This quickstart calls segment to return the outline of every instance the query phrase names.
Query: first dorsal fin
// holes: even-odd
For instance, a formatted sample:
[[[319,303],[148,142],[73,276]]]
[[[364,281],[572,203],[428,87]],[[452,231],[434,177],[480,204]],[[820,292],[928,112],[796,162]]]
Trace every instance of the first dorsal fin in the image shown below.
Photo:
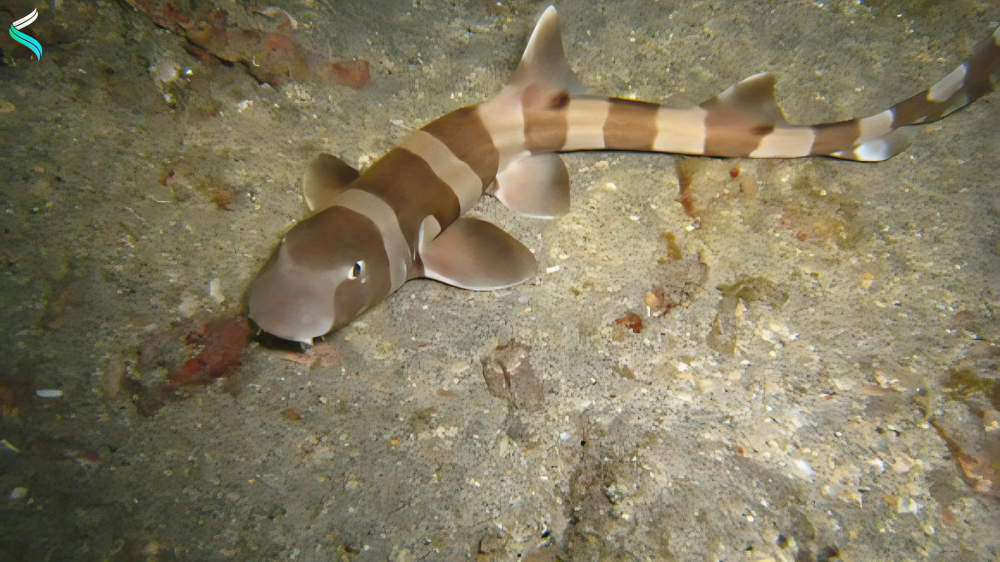
[[[341,159],[329,154],[321,153],[309,165],[305,174],[303,185],[303,195],[310,210],[316,212],[326,207],[355,180],[359,177],[360,173]]]
[[[511,80],[512,84],[520,86],[531,84],[544,84],[555,91],[563,91],[573,94],[581,94],[586,92],[586,88],[571,69],[563,48],[559,22],[555,6],[549,6],[540,18],[529,40],[518,67]]]

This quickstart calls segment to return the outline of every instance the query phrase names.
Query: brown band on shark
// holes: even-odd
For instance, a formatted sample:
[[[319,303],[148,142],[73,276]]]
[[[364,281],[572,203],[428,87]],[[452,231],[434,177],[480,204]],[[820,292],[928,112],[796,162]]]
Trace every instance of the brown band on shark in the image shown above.
[[[353,184],[355,188],[367,191],[381,198],[393,209],[409,248],[414,248],[415,237],[425,216],[433,215],[444,229],[460,215],[460,203],[452,188],[436,175],[433,170],[423,158],[398,146],[377,161]]]
[[[936,104],[927,99],[928,90],[898,103],[892,107],[895,115],[893,126],[897,127],[909,124],[924,122],[926,116],[931,113]]]
[[[778,127],[787,125],[783,113],[774,100],[774,90],[775,78],[766,72],[747,78],[724,91],[700,104],[700,108],[707,111],[704,124],[706,132],[705,147],[705,154],[714,156],[743,157],[751,156],[756,150],[761,149],[763,139]],[[764,147],[768,157],[783,156]]]
[[[332,207],[340,215],[349,214],[336,220],[326,221],[334,232],[321,233],[324,239],[321,243],[342,254],[338,257],[343,258],[344,248],[329,244],[331,239],[342,236],[345,229],[349,229],[362,243],[357,247],[366,258],[364,266],[367,271],[364,279],[357,283],[352,283],[354,289],[349,289],[342,283],[334,295],[334,323],[341,326],[356,315],[358,311],[363,310],[385,298],[398,288],[394,285],[393,266],[394,261],[398,260],[398,234],[387,233],[370,215],[362,214],[343,206]],[[385,241],[387,236],[397,238],[395,243]],[[397,250],[389,251],[390,244],[397,246]],[[372,297],[357,296],[365,292]],[[367,291],[361,291],[361,285],[367,286]]]
[[[476,106],[470,106],[453,111],[423,127],[422,130],[432,135],[445,144],[458,159],[464,162],[480,177],[483,188],[490,184],[497,173],[499,162],[499,154]]]
[[[375,236],[370,235],[379,234],[380,230],[374,219],[365,212],[347,208],[339,208],[335,206],[327,208],[311,216],[321,217],[316,220],[305,220],[297,224],[285,235],[282,245],[293,263],[310,271],[327,271],[336,267],[342,257],[336,254],[343,249],[337,245],[329,243],[346,227],[358,231],[360,236],[364,236],[364,252],[385,253],[381,235]],[[265,269],[272,264],[265,264]]]
[[[733,114],[729,112],[716,112],[709,110],[705,120],[706,135],[704,153],[713,156],[738,157],[748,157],[760,146],[762,138],[771,133],[774,129],[773,125],[762,124],[741,114]]]
[[[365,290],[364,284],[356,283],[340,283],[335,289],[332,297],[334,306],[334,320],[333,324],[335,328],[345,325],[363,311],[382,301],[390,294],[395,291],[395,287],[387,288],[383,296],[381,291],[371,293]],[[365,283],[377,282],[381,283],[385,281],[384,276],[378,279],[372,271]]]
[[[564,91],[541,91],[541,89],[528,87],[522,96],[522,103],[524,118],[524,125],[525,147],[530,153],[550,153],[560,150],[566,143],[568,132],[568,107],[570,100],[569,94]]]
[[[458,199],[460,206],[460,212],[464,214],[476,203],[483,193],[483,184],[479,176],[467,163],[459,159],[445,144],[429,133],[422,130],[417,130],[408,135],[398,146],[410,151],[424,159],[436,175],[450,187]]]
[[[968,77],[966,81],[966,87],[968,91],[969,103],[992,91],[996,86],[991,77],[1000,70],[1000,28],[998,28],[991,37],[967,63],[968,67]]]
[[[967,104],[968,100],[967,80],[969,76],[969,68],[967,62],[958,67],[930,88],[895,105],[891,108],[894,113],[893,128],[920,123],[929,123],[937,120],[952,111]]]
[[[648,151],[652,149],[657,136],[657,117],[660,105],[653,103],[616,98],[612,98],[610,108],[603,128],[605,147],[609,149],[622,150]]]
[[[566,143],[568,127],[567,113],[563,110],[551,111],[526,110],[524,114],[525,132],[525,146],[530,153],[549,153],[559,151]]]
[[[861,134],[859,120],[852,119],[843,121],[816,125],[812,127],[815,133],[815,137],[809,153],[823,155],[851,149]]]

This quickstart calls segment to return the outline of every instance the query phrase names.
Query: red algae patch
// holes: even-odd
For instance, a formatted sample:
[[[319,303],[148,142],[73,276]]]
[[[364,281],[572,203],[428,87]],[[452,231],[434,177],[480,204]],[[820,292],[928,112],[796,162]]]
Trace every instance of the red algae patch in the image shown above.
[[[185,344],[202,346],[202,352],[196,357],[185,362],[181,370],[169,379],[169,385],[203,385],[223,376],[233,367],[239,364],[241,353],[247,342],[251,332],[246,322],[235,318],[215,319],[205,324],[196,332],[188,334],[185,339]]]
[[[136,377],[129,379],[130,390],[136,402],[138,412],[145,417],[152,417],[168,401],[181,399],[191,394],[187,390],[204,386],[229,374],[240,362],[243,350],[249,341],[251,330],[246,321],[240,318],[212,318],[197,328],[190,326],[173,327],[151,334],[140,350],[139,359],[136,365]],[[155,374],[164,370],[166,374],[165,380]],[[196,355],[190,357],[190,348],[195,348]]]

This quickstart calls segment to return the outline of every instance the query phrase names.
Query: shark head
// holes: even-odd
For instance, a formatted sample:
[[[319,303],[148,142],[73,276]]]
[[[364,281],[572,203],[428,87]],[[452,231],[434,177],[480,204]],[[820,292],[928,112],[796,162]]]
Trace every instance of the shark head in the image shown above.
[[[379,228],[367,216],[342,206],[331,206],[305,219],[290,230],[254,279],[248,293],[249,316],[261,329],[280,338],[311,344],[312,339],[344,326],[366,309],[384,299],[391,291],[389,264]]]

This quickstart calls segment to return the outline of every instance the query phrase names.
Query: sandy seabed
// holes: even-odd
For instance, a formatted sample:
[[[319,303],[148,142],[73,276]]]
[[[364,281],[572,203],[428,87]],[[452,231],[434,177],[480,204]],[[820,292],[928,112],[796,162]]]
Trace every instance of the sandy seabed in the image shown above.
[[[320,79],[260,85],[244,64],[199,61],[185,39],[123,3],[65,0],[42,6],[18,1],[10,9],[40,7],[41,61],[12,41],[0,42],[0,440],[0,558],[7,560],[795,560],[997,560],[1000,553],[1000,317],[1000,192],[997,181],[1000,114],[996,93],[937,123],[916,128],[911,147],[886,163],[862,164],[823,158],[764,161],[600,152],[566,155],[574,200],[569,214],[552,222],[521,218],[487,197],[471,212],[504,228],[533,249],[541,265],[536,279],[509,290],[474,294],[422,279],[413,282],[302,357],[255,336],[232,371],[202,387],[178,385],[150,406],[147,399],[199,353],[198,326],[245,314],[244,291],[282,232],[303,214],[300,180],[308,160],[325,150],[363,168],[403,135],[450,110],[489,99],[513,72],[542,2],[275,1],[298,25],[283,32],[304,49],[334,59],[370,61],[371,86],[358,90]],[[696,1],[559,2],[566,52],[581,80],[595,92],[689,107],[760,71],[775,73],[779,102],[795,124],[872,115],[932,84],[957,66],[1000,22],[1000,2]],[[218,1],[234,26],[273,32],[283,18],[249,11],[242,2]],[[630,314],[642,319],[640,332],[615,321]],[[2,26],[24,15],[0,10]],[[204,6],[193,1],[178,6],[191,15]]]

